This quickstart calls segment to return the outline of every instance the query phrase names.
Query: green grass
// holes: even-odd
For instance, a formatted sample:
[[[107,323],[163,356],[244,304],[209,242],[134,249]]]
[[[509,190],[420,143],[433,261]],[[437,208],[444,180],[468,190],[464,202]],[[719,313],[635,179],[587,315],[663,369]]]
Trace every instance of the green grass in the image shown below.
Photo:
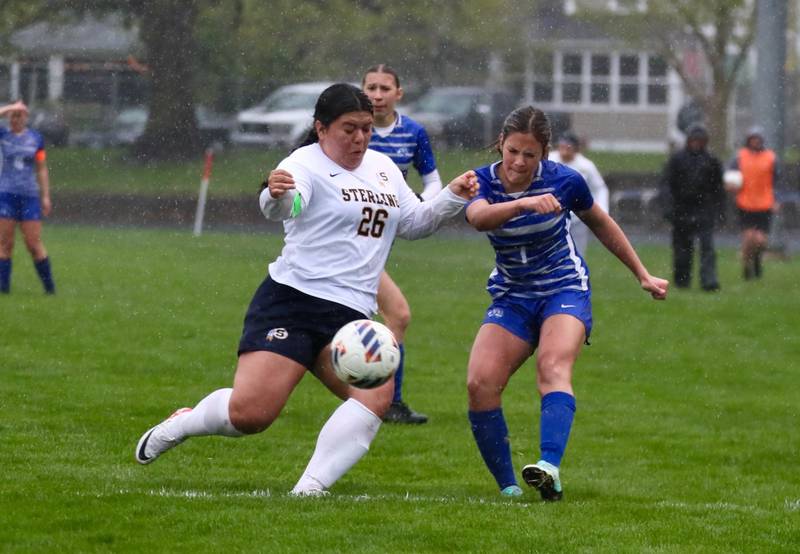
[[[124,149],[94,150],[83,148],[52,148],[47,154],[54,194],[95,192],[126,194],[167,195],[196,194],[203,169],[202,157],[192,162],[179,162],[144,165],[131,160]],[[253,194],[269,171],[286,155],[285,151],[253,149],[230,149],[217,155],[214,163],[209,195],[232,197]],[[660,172],[665,156],[648,154],[588,153],[602,172]],[[464,171],[493,162],[497,157],[489,150],[469,151],[444,151],[436,152],[440,173],[445,183]],[[418,175],[412,171],[408,183],[417,191],[421,190],[421,182]]]
[[[0,299],[0,546],[4,552],[716,552],[793,552],[800,543],[800,495],[797,364],[800,357],[797,261],[768,264],[762,282],[742,283],[733,250],[720,252],[722,293],[676,292],[663,304],[648,300],[622,266],[595,245],[589,256],[593,279],[595,331],[575,370],[578,413],[563,466],[564,502],[544,505],[528,490],[521,501],[502,501],[472,441],[466,417],[465,367],[471,343],[488,299],[482,287],[493,261],[484,238],[437,238],[394,246],[389,270],[408,296],[415,317],[408,335],[407,401],[432,417],[423,427],[383,426],[367,456],[322,499],[294,499],[286,496],[310,457],[319,429],[338,402],[308,375],[275,425],[263,434],[237,440],[215,437],[193,439],[146,468],[133,462],[133,449],[141,433],[179,406],[192,405],[211,390],[230,385],[243,313],[252,293],[281,246],[280,237],[213,233],[194,240],[188,233],[148,230],[108,230],[51,226],[44,230],[60,294],[45,298],[24,250],[17,249],[12,295]],[[504,399],[517,471],[537,456],[538,401],[531,362],[514,377]],[[654,273],[667,273],[670,256],[664,247],[644,245],[639,251]]]
[[[95,192],[126,194],[164,195],[197,194],[203,167],[203,158],[188,162],[164,162],[146,165],[128,158],[127,150],[121,149],[96,150],[70,147],[51,149],[48,153],[48,162],[54,194],[61,192]],[[213,167],[209,195],[232,197],[253,194],[271,169],[275,168],[287,151],[253,149],[230,149],[217,155]],[[442,153],[439,157],[439,168],[443,179],[448,180],[469,169],[488,163],[494,159],[489,151],[453,151]],[[413,171],[408,183],[416,190],[421,190],[421,180]]]

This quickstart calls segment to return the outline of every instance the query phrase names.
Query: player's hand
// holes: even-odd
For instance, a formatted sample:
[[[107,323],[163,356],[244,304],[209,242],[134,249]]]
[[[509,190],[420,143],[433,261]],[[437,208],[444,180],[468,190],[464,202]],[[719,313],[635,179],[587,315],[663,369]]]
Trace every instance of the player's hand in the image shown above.
[[[42,213],[45,217],[49,216],[52,210],[52,205],[51,200],[49,195],[41,198],[41,209]]]
[[[275,169],[270,172],[267,182],[271,197],[275,199],[282,197],[287,191],[295,188],[295,184],[292,175],[288,171],[281,169]]]
[[[648,274],[647,276],[643,278],[640,282],[642,289],[650,293],[653,298],[657,300],[662,300],[666,299],[669,285],[669,281],[661,278],[652,276]]]
[[[559,213],[562,208],[559,202],[554,195],[548,193],[541,195],[533,196],[522,198],[517,200],[521,209],[527,211],[531,211],[540,214],[544,214]]]
[[[448,186],[453,193],[468,201],[477,194],[479,186],[477,177],[474,171],[470,170],[457,177],[450,182]]]

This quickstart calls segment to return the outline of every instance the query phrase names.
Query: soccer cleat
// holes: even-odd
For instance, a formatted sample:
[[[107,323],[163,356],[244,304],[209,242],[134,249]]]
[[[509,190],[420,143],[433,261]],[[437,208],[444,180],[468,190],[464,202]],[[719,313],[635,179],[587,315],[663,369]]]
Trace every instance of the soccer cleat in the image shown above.
[[[563,494],[559,476],[559,468],[545,461],[541,460],[534,464],[526,465],[522,470],[522,476],[525,482],[539,491],[543,500],[548,501],[557,501],[562,499]]]
[[[519,486],[515,485],[511,485],[501,490],[501,496],[506,497],[519,497],[523,495],[523,491]]]
[[[389,423],[416,424],[425,424],[428,420],[428,416],[414,411],[403,401],[392,402],[389,408],[383,417],[383,421]]]
[[[143,434],[138,442],[135,453],[136,461],[142,464],[149,464],[164,452],[183,442],[185,438],[176,438],[174,433],[170,433],[170,425],[176,417],[192,411],[192,408],[185,407],[176,411],[165,420],[153,427]]]

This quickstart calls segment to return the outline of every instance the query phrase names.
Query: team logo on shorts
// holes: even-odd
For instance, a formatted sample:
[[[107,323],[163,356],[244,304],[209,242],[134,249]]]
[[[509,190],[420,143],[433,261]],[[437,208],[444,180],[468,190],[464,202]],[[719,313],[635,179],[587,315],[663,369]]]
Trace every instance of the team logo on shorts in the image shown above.
[[[492,308],[487,311],[487,317],[493,318],[497,318],[499,319],[503,317],[504,313],[504,312],[502,308],[494,307],[496,308]]]
[[[266,336],[266,340],[271,342],[274,339],[282,340],[288,338],[288,331],[284,328],[274,328],[269,331]]]

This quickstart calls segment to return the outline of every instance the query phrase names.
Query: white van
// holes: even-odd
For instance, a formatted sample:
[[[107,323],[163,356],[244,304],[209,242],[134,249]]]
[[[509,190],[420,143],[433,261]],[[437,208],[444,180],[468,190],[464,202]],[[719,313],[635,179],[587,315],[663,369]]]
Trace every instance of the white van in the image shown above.
[[[321,92],[334,83],[330,82],[309,82],[280,87],[259,104],[238,114],[236,127],[230,136],[234,145],[256,145],[270,147],[290,147],[296,145],[312,125],[314,106]]]

